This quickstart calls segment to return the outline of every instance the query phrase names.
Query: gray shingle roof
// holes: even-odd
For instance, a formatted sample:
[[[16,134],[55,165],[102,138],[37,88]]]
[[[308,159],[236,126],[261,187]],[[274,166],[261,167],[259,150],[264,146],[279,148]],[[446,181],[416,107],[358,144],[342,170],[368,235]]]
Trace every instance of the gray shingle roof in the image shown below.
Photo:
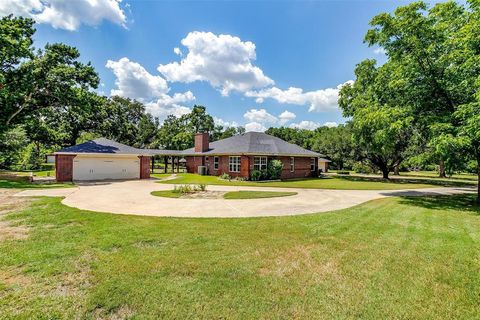
[[[146,150],[139,149],[122,144],[105,138],[101,138],[93,140],[84,143],[62,149],[55,153],[91,153],[114,154],[125,154],[140,155],[147,154]]]
[[[182,151],[184,155],[197,155],[234,154],[250,154],[267,155],[304,156],[321,157],[323,155],[303,148],[297,145],[289,143],[279,138],[260,132],[249,132],[242,134],[210,143],[210,148],[208,151],[201,153],[196,153],[193,148]]]

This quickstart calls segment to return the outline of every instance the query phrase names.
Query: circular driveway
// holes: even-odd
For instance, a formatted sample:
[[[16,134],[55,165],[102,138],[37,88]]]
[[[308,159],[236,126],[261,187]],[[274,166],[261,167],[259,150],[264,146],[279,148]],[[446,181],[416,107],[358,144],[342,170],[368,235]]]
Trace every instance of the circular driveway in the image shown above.
[[[379,191],[367,190],[345,190],[311,189],[256,187],[230,186],[217,186],[209,185],[206,190],[213,191],[227,191],[250,190],[273,191],[295,191],[297,195],[284,197],[257,199],[230,200],[222,199],[185,199],[157,197],[150,194],[154,190],[172,190],[174,185],[157,183],[158,180],[144,180],[86,183],[80,184],[75,188],[32,190],[27,190],[20,192],[15,196],[60,196],[65,197],[61,202],[68,206],[90,211],[151,216],[176,217],[245,217],[284,216],[331,211],[351,207],[370,200],[391,196],[406,196],[443,195],[468,192],[473,190],[466,188],[431,188],[427,189]]]

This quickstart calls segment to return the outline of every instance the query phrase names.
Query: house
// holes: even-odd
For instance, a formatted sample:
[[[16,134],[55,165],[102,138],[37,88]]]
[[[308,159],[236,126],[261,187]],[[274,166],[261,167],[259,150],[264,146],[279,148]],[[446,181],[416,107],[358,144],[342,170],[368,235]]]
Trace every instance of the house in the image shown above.
[[[252,170],[262,170],[267,168],[268,161],[277,159],[283,162],[283,170],[281,175],[281,179],[310,177],[318,175],[319,163],[318,161],[323,155],[300,147],[294,144],[289,143],[279,138],[260,132],[248,132],[243,134],[209,143],[209,137],[208,133],[198,133],[195,137],[195,147],[183,151],[186,161],[187,172],[193,173],[197,173],[200,166],[206,167],[207,174],[217,176],[225,173],[233,177],[240,177],[249,178]]]
[[[326,173],[328,161],[321,154],[310,151],[273,136],[258,132],[250,132],[210,143],[208,133],[199,133],[195,135],[195,147],[183,151],[175,150],[141,149],[132,147],[103,138],[90,141],[63,149],[55,153],[56,175],[57,181],[77,181],[121,179],[150,179],[150,166],[153,162],[152,157],[157,156],[163,156],[166,160],[170,157],[172,161],[172,169],[176,158],[177,168],[180,162],[184,162],[188,173],[197,173],[203,169],[205,174],[218,176],[225,173],[233,177],[240,177],[249,178],[252,171],[266,169],[269,161],[277,159],[283,162],[282,179],[310,177],[318,175],[319,169]]]
[[[143,179],[150,178],[150,155],[149,151],[135,148],[118,143],[104,138],[100,138],[77,145],[65,148],[55,153],[56,181],[70,181],[120,179]]]

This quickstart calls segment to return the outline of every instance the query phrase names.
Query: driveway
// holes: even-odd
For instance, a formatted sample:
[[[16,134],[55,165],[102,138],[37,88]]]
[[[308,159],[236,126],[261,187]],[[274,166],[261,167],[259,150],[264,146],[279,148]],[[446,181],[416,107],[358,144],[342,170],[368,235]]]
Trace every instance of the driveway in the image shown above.
[[[128,214],[149,216],[182,217],[245,217],[284,216],[331,211],[351,207],[370,200],[391,196],[407,195],[411,196],[434,195],[445,195],[459,193],[470,192],[474,189],[462,188],[431,188],[427,189],[380,191],[364,190],[342,190],[308,189],[229,186],[208,186],[207,189],[211,191],[227,191],[250,190],[273,191],[294,191],[299,194],[293,196],[261,199],[228,200],[222,199],[177,199],[152,196],[151,192],[157,190],[172,190],[173,185],[155,183],[159,180],[151,180],[141,180],[110,182],[84,183],[75,188],[26,190],[18,193],[14,196],[57,196],[66,197],[61,201],[65,205],[85,210],[122,214]]]

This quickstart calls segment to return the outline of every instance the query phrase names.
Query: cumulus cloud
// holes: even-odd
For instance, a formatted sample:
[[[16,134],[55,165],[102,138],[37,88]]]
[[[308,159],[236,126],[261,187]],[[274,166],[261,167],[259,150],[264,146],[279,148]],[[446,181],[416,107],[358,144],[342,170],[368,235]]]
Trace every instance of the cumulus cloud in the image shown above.
[[[320,124],[316,122],[312,121],[307,121],[305,120],[298,123],[293,123],[289,126],[290,128],[301,129],[314,130],[319,127],[320,127]]]
[[[175,47],[173,50],[175,54],[181,56],[183,55],[181,50],[179,49],[181,48]]]
[[[237,127],[239,126],[237,122],[233,121],[230,122],[214,116],[213,118],[214,120],[215,125],[219,125],[225,128],[232,127]]]
[[[252,122],[259,123],[275,123],[279,120],[276,117],[269,113],[264,109],[250,109],[244,114],[244,118]]]
[[[380,48],[375,48],[374,51],[375,54],[380,55],[384,55],[386,54],[386,50],[384,48],[378,47]]]
[[[165,119],[169,115],[173,115],[177,117],[188,113],[192,110],[182,104],[195,100],[195,97],[191,91],[188,91],[184,93],[175,93],[172,97],[166,94],[162,94],[159,99],[155,101],[149,102],[145,104],[146,108],[146,111],[157,117],[161,120]]]
[[[106,64],[107,68],[111,69],[116,77],[115,84],[117,88],[111,90],[111,95],[117,95],[143,101],[154,98],[160,97],[168,92],[169,90],[166,80],[159,76],[155,76],[151,74],[142,66],[139,63],[131,61],[125,57],[117,61],[108,60]]]
[[[255,44],[249,41],[243,41],[239,38],[234,36],[223,34],[217,35],[210,32],[203,32],[195,31],[189,33],[185,38],[181,40],[182,45],[187,48],[188,52],[180,62],[173,62],[164,65],[160,64],[157,69],[168,81],[173,81],[186,83],[190,83],[196,81],[207,81],[214,87],[219,89],[223,95],[227,95],[232,91],[244,92],[248,90],[266,87],[274,84],[274,81],[265,75],[261,69],[252,63],[256,58],[256,49]]]
[[[301,88],[291,87],[286,90],[284,90],[274,87],[257,91],[249,91],[244,94],[248,97],[256,98],[256,103],[262,103],[266,98],[270,98],[282,103],[300,105],[309,105],[309,112],[315,112],[330,111],[338,109],[338,98],[339,92],[343,85],[348,83],[352,83],[352,81],[348,81],[333,88],[329,88],[305,92]]]
[[[266,131],[266,127],[260,123],[256,122],[250,122],[245,125],[245,128],[246,132],[252,132],[250,131],[257,132],[262,132]]]
[[[334,122],[326,122],[322,125],[330,128],[334,127],[338,127],[338,123]]]
[[[278,121],[280,125],[283,125],[292,120],[296,118],[296,115],[293,113],[287,110],[286,110],[283,112],[278,116],[279,120],[280,121]]]
[[[117,24],[125,26],[126,16],[120,5],[121,0],[77,0],[73,1],[57,0],[0,0],[0,16],[11,14],[33,18],[39,23],[44,23],[49,24],[53,27],[72,31],[77,29],[83,24],[94,26],[99,25],[104,19]]]

